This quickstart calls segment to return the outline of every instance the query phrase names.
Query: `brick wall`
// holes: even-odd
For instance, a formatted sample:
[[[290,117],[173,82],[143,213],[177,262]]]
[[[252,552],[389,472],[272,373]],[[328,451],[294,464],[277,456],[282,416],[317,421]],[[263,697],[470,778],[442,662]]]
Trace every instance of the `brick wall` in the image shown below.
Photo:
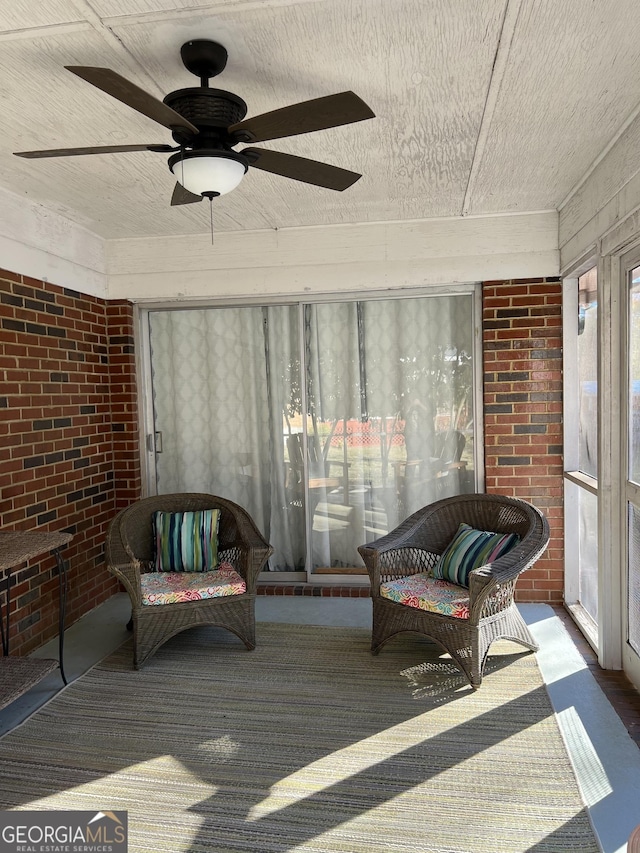
[[[108,335],[108,349],[110,373],[110,388],[111,420],[113,447],[113,467],[116,510],[122,509],[140,497],[141,491],[141,460],[139,442],[138,404],[133,326],[133,304],[124,301],[106,303],[106,312]]]
[[[4,530],[36,528],[71,531],[75,537],[64,553],[69,567],[68,625],[117,591],[117,583],[104,570],[103,552],[106,527],[120,503],[140,494],[140,468],[136,434],[137,419],[131,309],[127,303],[113,303],[0,270],[0,528]],[[57,634],[57,581],[54,558],[47,556],[17,569],[13,575],[12,652],[27,652]]]
[[[558,279],[541,279],[485,282],[483,286],[483,331],[486,491],[523,498],[538,506],[548,518],[551,530],[550,545],[545,555],[518,581],[517,598],[522,601],[562,601],[563,587],[562,370],[561,283]]]
[[[133,331],[133,307],[125,301],[109,302],[0,270],[0,529],[68,529],[75,538],[65,552],[70,566],[70,591],[67,625],[116,592],[117,586],[103,568],[103,550],[106,527],[116,511],[141,494],[141,461],[138,440],[138,412]],[[557,279],[487,282],[483,286],[485,445],[486,490],[520,496],[538,505],[548,515],[552,532],[551,547],[537,565],[519,580],[519,600],[561,601],[563,573],[561,371],[561,289]],[[12,652],[29,652],[57,633],[57,582],[54,559],[48,556],[18,569],[13,576]]]

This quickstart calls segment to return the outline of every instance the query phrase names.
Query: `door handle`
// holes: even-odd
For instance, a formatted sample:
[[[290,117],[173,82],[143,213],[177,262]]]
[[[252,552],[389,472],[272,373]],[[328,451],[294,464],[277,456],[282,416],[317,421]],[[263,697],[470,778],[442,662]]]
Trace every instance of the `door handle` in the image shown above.
[[[147,449],[149,453],[162,453],[162,431],[157,431],[154,433],[147,435]]]

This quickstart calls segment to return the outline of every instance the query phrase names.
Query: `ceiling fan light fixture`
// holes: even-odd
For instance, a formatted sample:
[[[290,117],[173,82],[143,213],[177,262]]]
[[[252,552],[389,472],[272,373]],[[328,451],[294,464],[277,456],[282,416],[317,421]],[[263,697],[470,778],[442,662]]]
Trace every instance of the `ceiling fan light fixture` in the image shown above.
[[[169,158],[168,165],[178,182],[188,191],[196,195],[218,196],[226,194],[238,186],[248,169],[248,161],[240,155],[230,151],[206,150],[180,152]]]

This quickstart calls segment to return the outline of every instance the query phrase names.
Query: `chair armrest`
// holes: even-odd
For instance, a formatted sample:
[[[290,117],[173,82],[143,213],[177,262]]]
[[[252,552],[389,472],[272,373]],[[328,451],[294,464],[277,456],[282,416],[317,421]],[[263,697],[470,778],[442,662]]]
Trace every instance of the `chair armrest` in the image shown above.
[[[418,548],[387,549],[381,552],[371,548],[366,551],[358,548],[365,563],[370,579],[372,595],[377,595],[381,583],[419,573],[430,571],[440,555]]]
[[[219,531],[219,561],[229,561],[244,580],[249,593],[255,593],[258,576],[274,549],[261,534],[250,515],[240,506],[226,500],[225,505],[226,512]]]
[[[546,519],[541,519],[540,524],[518,543],[506,553],[493,562],[474,570],[471,574],[484,579],[482,586],[489,582],[495,584],[504,584],[516,579],[520,574],[528,569],[537,561],[547,548],[549,541],[549,529]]]
[[[219,561],[229,562],[235,570],[245,581],[248,593],[255,593],[259,574],[274,549],[264,541],[251,544],[238,542],[219,551]]]
[[[424,511],[420,511],[407,519],[392,531],[376,540],[359,547],[358,550],[364,562],[370,577],[372,595],[376,595],[381,582],[430,570],[436,562],[443,548],[437,549],[425,538],[423,524]]]
[[[131,562],[115,565],[107,562],[107,569],[112,574],[122,583],[130,596],[131,600],[133,606],[140,606],[142,601],[140,577],[141,573],[141,566],[139,562]]]
[[[472,622],[489,613],[498,612],[511,604],[516,582],[520,574],[532,566],[546,550],[549,539],[547,521],[543,518],[538,529],[535,529],[520,542],[505,554],[493,562],[472,571],[469,576],[470,602],[470,618]]]

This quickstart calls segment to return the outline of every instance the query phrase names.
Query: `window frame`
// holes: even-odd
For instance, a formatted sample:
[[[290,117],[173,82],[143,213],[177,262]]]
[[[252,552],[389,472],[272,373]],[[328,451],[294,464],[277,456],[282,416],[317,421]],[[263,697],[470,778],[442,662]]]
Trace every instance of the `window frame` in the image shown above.
[[[580,604],[579,529],[579,503],[571,498],[571,490],[575,486],[599,498],[599,480],[579,470],[579,388],[578,339],[579,277],[597,265],[592,257],[563,279],[563,440],[564,452],[563,475],[564,515],[564,602],[570,614],[596,652],[599,648],[600,627]],[[600,400],[600,385],[598,385],[598,397]],[[601,573],[598,568],[598,579]]]

